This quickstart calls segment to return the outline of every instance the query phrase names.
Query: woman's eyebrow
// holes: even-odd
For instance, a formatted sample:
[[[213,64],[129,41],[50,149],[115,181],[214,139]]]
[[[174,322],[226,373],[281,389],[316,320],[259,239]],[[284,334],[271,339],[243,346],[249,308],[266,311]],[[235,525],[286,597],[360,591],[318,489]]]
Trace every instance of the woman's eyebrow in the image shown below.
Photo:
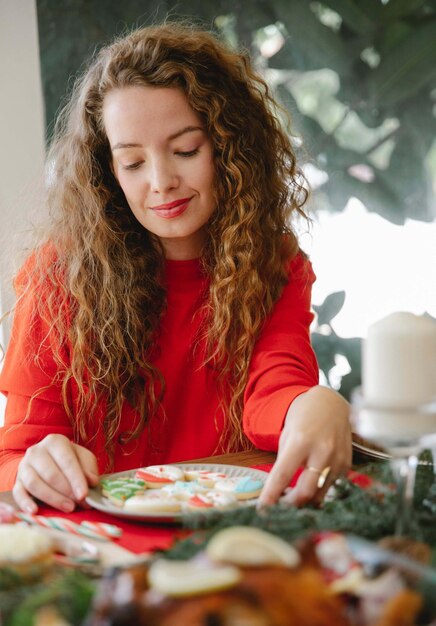
[[[168,137],[168,141],[171,141],[187,133],[198,131],[203,131],[204,129],[199,126],[188,126],[172,134]],[[142,147],[142,144],[136,143],[124,143],[120,142],[111,147],[112,152],[113,151],[120,149],[135,148]]]
[[[169,142],[177,138],[186,133],[197,131],[201,131],[205,130],[202,127],[198,126],[187,126],[171,135],[168,138]]]
[[[122,143],[120,142],[111,147],[111,150],[114,151],[118,149],[122,149],[131,148],[141,147],[141,144],[135,143]]]

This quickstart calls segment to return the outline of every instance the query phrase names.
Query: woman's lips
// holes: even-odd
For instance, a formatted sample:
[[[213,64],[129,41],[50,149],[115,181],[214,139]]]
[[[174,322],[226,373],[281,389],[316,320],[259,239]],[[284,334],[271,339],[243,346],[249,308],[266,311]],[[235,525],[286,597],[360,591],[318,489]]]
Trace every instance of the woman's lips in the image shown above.
[[[186,211],[190,202],[193,197],[189,197],[174,201],[170,203],[165,204],[149,208],[161,217],[168,219],[172,218],[177,217]]]

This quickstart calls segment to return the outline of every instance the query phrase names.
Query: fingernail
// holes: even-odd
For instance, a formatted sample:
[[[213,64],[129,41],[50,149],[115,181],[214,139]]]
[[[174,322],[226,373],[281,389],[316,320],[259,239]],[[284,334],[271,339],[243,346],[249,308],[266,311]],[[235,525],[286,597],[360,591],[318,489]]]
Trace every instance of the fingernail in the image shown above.
[[[83,489],[75,486],[74,491],[75,496],[78,500],[82,500],[85,496],[86,495]]]
[[[61,504],[61,509],[65,512],[72,512],[74,508],[74,503],[73,503],[69,501],[63,501]]]
[[[293,493],[291,492],[286,494],[282,497],[280,501],[285,504],[291,506],[295,506],[297,501],[297,496]]]
[[[35,504],[30,504],[25,505],[24,509],[26,510],[24,511],[30,514],[33,514],[37,512],[37,508]]]

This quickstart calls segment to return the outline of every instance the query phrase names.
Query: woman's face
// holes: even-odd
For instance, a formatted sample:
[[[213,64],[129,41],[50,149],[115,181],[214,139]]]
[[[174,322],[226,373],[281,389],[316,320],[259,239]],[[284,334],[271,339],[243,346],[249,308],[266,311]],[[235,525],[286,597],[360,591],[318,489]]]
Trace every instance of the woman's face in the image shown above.
[[[113,171],[133,213],[142,226],[160,238],[167,258],[181,260],[199,257],[205,238],[204,228],[215,208],[214,183],[215,171],[212,144],[204,129],[199,117],[190,106],[183,92],[175,88],[159,88],[144,86],[133,86],[110,91],[105,98],[103,108],[103,119],[112,154]]]

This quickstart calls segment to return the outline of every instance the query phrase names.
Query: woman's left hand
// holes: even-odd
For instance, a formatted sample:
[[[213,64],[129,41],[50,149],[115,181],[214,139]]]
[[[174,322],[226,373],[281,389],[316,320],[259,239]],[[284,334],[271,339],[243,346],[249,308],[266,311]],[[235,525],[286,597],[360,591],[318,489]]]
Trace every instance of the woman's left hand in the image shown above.
[[[305,468],[298,480],[297,485],[284,498],[287,502],[297,505],[302,505],[310,501],[321,502],[328,489],[337,478],[347,472],[351,465],[352,456],[351,433],[349,422],[349,406],[345,399],[334,391],[326,387],[316,386],[296,398],[289,408],[280,438],[277,459],[268,477],[259,499],[259,507],[276,503],[288,486],[297,469],[302,466]]]

